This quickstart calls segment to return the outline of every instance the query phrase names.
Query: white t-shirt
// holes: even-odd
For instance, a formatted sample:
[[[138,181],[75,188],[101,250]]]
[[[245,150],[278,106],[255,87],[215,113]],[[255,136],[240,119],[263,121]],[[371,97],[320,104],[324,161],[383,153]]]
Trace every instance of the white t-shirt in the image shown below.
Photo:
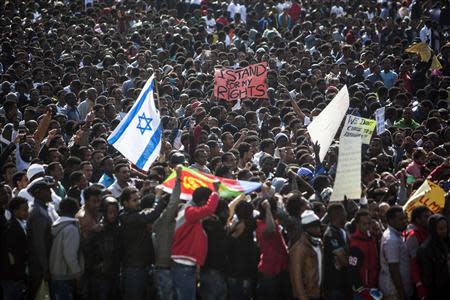
[[[337,16],[335,17],[340,17],[344,15],[345,13],[343,7],[335,5],[334,5],[331,10],[331,14],[335,14]]]
[[[293,4],[289,1],[283,1],[285,2],[281,2],[276,5],[277,11],[280,12],[284,11],[284,9],[288,9]]]
[[[423,28],[421,29],[419,34],[421,42],[426,43],[427,43],[428,40],[428,45],[432,46],[431,45],[431,28],[430,30],[427,26],[423,26]]]
[[[247,10],[245,5],[240,4],[238,7],[238,12],[240,13],[241,19],[242,22],[246,23]]]
[[[206,30],[207,30],[208,33],[210,33],[214,32],[214,28],[216,24],[215,20],[213,19],[215,18],[211,18],[209,21],[205,15],[203,18],[204,19],[207,26]]]

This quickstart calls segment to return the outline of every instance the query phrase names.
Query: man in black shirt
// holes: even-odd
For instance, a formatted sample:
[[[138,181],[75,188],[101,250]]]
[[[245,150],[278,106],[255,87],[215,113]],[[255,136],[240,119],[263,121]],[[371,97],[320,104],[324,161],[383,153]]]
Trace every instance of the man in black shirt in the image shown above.
[[[154,253],[151,235],[146,226],[155,222],[166,206],[168,202],[160,201],[155,204],[153,209],[148,209],[140,210],[140,195],[138,190],[134,187],[127,187],[122,191],[121,200],[124,210],[120,213],[119,218],[121,225],[120,238],[122,254],[121,252],[123,291],[123,300],[139,300],[144,298],[145,287],[148,277],[149,267],[154,261]]]
[[[226,225],[229,214],[227,203],[222,199],[219,203],[214,216],[205,220],[203,223],[204,228],[208,238],[208,250],[206,259],[200,275],[201,285],[201,291],[202,299],[208,300],[211,299],[225,300],[227,293],[227,283],[225,273],[227,266],[227,258],[229,243],[227,238]]]
[[[340,203],[331,203],[327,210],[330,222],[324,234],[324,264],[325,268],[324,273],[324,281],[325,295],[327,300],[342,300],[349,299],[351,290],[347,276],[348,254],[348,237],[344,227],[346,220],[346,212],[344,206]]]

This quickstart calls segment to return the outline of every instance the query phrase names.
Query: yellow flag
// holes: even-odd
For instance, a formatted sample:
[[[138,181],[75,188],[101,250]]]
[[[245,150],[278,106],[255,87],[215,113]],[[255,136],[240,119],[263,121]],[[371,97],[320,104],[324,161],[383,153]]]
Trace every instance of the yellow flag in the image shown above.
[[[415,44],[414,44],[405,50],[405,52],[412,53],[414,53],[420,56],[422,62],[426,62],[430,60],[431,56],[431,50],[429,46],[427,44],[423,43],[417,43]]]
[[[442,66],[440,62],[436,56],[433,56],[432,62],[431,69],[434,70],[442,69]]]
[[[431,68],[433,70],[440,69],[443,67],[442,66],[436,56],[437,55],[433,55],[433,58],[432,55],[432,51],[430,47],[425,43],[416,43],[411,46],[404,51],[408,53],[413,53],[418,54],[422,62],[428,62],[430,59],[432,57],[432,61]]]
[[[444,207],[445,203],[445,191],[438,185],[426,179],[423,184],[419,188],[409,199],[403,207],[403,209],[410,219],[412,210],[416,207],[422,205],[426,206],[434,213],[440,213]]]

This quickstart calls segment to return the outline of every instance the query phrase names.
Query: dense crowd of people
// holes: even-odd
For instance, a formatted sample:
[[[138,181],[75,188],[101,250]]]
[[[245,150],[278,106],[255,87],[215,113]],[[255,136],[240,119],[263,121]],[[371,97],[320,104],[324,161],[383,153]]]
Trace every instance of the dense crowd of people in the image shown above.
[[[221,0],[15,1],[0,1],[1,46],[0,59],[0,269],[1,299],[91,299],[233,299],[338,299],[448,299],[450,295],[449,231],[450,225],[450,112],[450,7],[448,1],[302,0]],[[369,145],[362,145],[361,198],[331,201],[339,151],[339,133],[322,162],[319,158],[320,145],[310,142],[307,126],[346,84],[351,98],[348,114],[373,119],[375,110],[385,106],[385,131],[378,136],[375,131]],[[126,115],[150,75],[155,75],[157,104],[164,132],[161,153],[148,172],[140,171],[107,142],[108,136]],[[213,94],[215,66],[238,68],[260,62],[268,62],[268,99],[242,99],[239,103],[216,99]],[[221,177],[262,183],[260,190],[229,200],[219,196],[220,180],[214,183],[214,189],[198,187],[188,202],[181,200],[182,166]],[[427,179],[445,189],[445,207],[438,213],[425,206],[416,206],[408,216],[401,207]],[[177,179],[171,194],[164,192],[160,184],[174,171]],[[423,51],[418,55],[404,50],[421,42]]]

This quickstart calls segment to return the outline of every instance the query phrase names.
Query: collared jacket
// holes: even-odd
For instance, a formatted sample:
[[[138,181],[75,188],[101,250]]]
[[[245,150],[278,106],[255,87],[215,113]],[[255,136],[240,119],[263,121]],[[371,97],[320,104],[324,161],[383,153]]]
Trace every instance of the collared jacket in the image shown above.
[[[53,224],[51,230],[53,238],[53,243],[51,248],[49,269],[53,280],[71,280],[80,278],[84,271],[84,260],[82,252],[80,248],[81,235],[78,220],[73,218],[61,216]]]
[[[184,208],[180,211],[177,217],[174,237],[172,247],[172,259],[181,259],[190,261],[199,266],[203,266],[206,258],[208,245],[207,240],[207,236],[201,224],[201,220],[206,217],[212,215],[215,211],[219,202],[219,193],[213,192],[210,196],[207,203],[203,206],[197,207],[187,203]]]
[[[27,223],[27,235],[29,243],[29,265],[30,275],[34,274],[42,276],[48,273],[49,266],[49,256],[52,242],[51,231],[52,220],[51,219],[48,212],[47,207],[43,202],[35,198],[34,204],[31,209]]]
[[[362,287],[367,288],[378,288],[378,277],[379,273],[377,244],[375,240],[368,236],[368,235],[358,230],[352,234],[350,238],[349,255],[349,267],[350,279],[354,290],[358,290]]]
[[[27,237],[24,228],[16,218],[12,217],[10,221],[6,224],[6,228],[1,236],[0,255],[1,264],[0,273],[1,278],[7,280],[26,280],[26,267],[28,259]]]
[[[318,258],[317,253],[314,249],[310,241],[307,233],[304,233],[299,240],[294,243],[290,250],[290,260],[289,264],[290,268],[290,275],[294,298],[301,300],[312,298],[321,298],[321,277],[324,277],[319,274],[323,274],[323,264],[319,265],[319,259],[323,262],[322,258]],[[320,244],[320,254],[323,258],[323,247]]]

